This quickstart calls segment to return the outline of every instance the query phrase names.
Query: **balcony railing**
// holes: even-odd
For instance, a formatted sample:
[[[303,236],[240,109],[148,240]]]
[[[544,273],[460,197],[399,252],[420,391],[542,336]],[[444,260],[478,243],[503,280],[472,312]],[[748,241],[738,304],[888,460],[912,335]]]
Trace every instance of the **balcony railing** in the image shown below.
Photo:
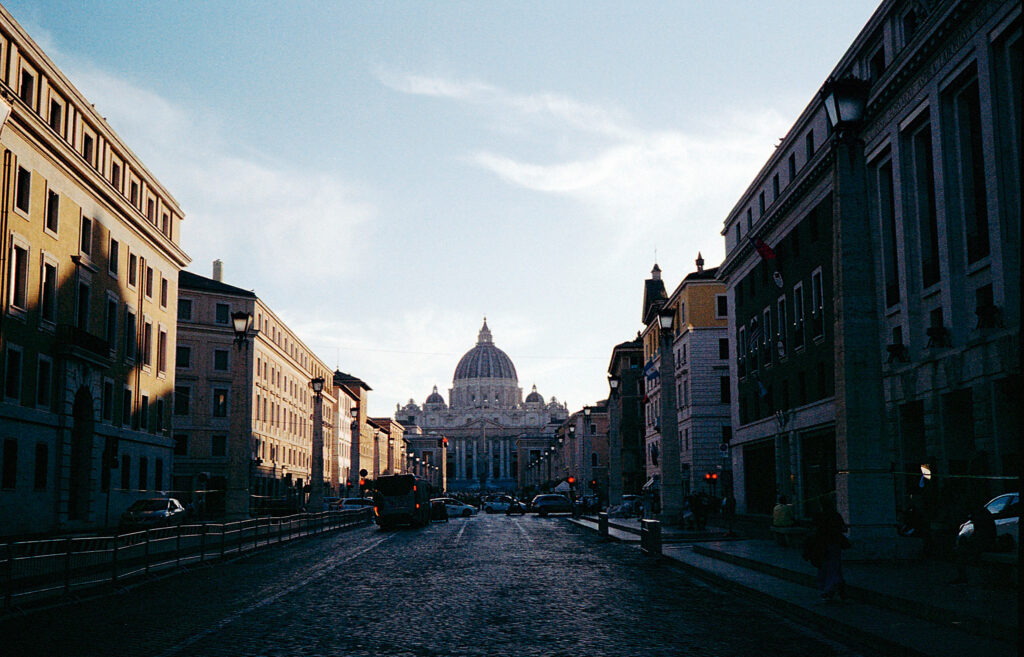
[[[59,353],[75,357],[79,357],[106,366],[110,365],[110,344],[105,340],[71,324],[59,324],[57,328],[57,349]]]

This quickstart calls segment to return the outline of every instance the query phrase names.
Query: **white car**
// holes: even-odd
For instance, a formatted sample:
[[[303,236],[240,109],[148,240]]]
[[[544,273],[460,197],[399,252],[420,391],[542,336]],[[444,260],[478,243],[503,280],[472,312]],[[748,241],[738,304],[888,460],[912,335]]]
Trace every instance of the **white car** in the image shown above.
[[[991,514],[996,527],[997,545],[1002,542],[1010,552],[1019,544],[1019,520],[1020,516],[1019,493],[1007,493],[990,500],[985,506],[986,510]],[[958,544],[974,534],[974,526],[972,521],[968,520],[961,525],[957,539]]]
[[[342,510],[358,510],[373,506],[373,502],[372,499],[366,498],[346,498],[341,500],[338,507]]]
[[[504,495],[496,495],[491,497],[483,504],[483,509],[487,514],[503,512],[507,511],[513,500],[512,496]]]
[[[453,498],[433,498],[430,503],[439,501],[444,503],[446,508],[447,514],[449,518],[458,517],[469,517],[475,514],[477,510],[473,507],[463,503]]]

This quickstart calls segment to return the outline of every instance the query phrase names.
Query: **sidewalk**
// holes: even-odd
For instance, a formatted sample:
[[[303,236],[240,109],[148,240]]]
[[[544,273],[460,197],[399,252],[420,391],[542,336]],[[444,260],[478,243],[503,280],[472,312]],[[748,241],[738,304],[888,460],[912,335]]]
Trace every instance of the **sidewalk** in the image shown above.
[[[850,601],[829,603],[819,601],[815,569],[802,560],[799,549],[779,546],[763,537],[723,540],[724,532],[712,526],[707,532],[686,532],[663,526],[663,556],[673,565],[716,584],[764,601],[780,611],[886,653],[901,655],[1016,655],[1018,631],[1018,591],[1016,587],[983,585],[980,573],[972,572],[969,585],[948,584],[955,574],[954,565],[935,561],[848,563],[843,565]],[[610,520],[610,538],[638,544],[640,519],[614,518]],[[585,517],[572,522],[596,532],[597,518]]]

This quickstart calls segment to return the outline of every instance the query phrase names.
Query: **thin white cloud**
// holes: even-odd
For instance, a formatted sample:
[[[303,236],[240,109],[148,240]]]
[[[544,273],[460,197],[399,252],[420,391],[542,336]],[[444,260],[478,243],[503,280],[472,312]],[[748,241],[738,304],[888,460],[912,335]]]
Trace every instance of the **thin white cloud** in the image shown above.
[[[311,171],[252,152],[230,142],[225,125],[193,108],[180,106],[153,92],[104,71],[75,62],[66,67],[79,88],[91,99],[117,132],[182,205],[185,212],[182,246],[193,259],[192,269],[208,276],[212,259],[219,258],[226,262],[226,281],[249,289],[257,281],[266,286],[256,292],[281,301],[310,289],[309,280],[324,280],[358,271],[359,263],[354,257],[338,258],[337,253],[347,248],[355,227],[373,220],[377,213],[368,191],[322,171]],[[273,276],[259,275],[268,266],[275,268]]]
[[[509,154],[508,131],[503,131],[504,141],[496,145],[482,145],[466,159],[515,187],[572,199],[590,208],[592,218],[611,231],[619,227],[611,248],[620,252],[658,235],[663,239],[685,237],[713,258],[724,251],[718,233],[723,219],[789,124],[778,112],[712,114],[703,124],[663,130],[640,129],[628,114],[619,109],[584,103],[563,95],[550,93],[516,94],[480,81],[464,82],[438,77],[388,74],[379,77],[383,83],[403,93],[427,95],[485,107],[493,125],[504,126],[515,122],[534,121],[533,131],[555,135],[545,161],[527,160]],[[510,133],[528,138],[531,131],[521,128]],[[575,152],[565,146],[569,141],[577,146]]]

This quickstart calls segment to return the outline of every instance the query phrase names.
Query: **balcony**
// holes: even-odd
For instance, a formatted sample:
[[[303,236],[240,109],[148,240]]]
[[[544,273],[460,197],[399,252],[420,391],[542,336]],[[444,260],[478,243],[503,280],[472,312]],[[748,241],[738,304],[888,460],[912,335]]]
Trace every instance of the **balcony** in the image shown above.
[[[101,368],[108,368],[112,364],[109,344],[105,339],[95,336],[84,330],[70,324],[61,324],[57,326],[56,343],[56,350],[59,355],[85,361]]]

